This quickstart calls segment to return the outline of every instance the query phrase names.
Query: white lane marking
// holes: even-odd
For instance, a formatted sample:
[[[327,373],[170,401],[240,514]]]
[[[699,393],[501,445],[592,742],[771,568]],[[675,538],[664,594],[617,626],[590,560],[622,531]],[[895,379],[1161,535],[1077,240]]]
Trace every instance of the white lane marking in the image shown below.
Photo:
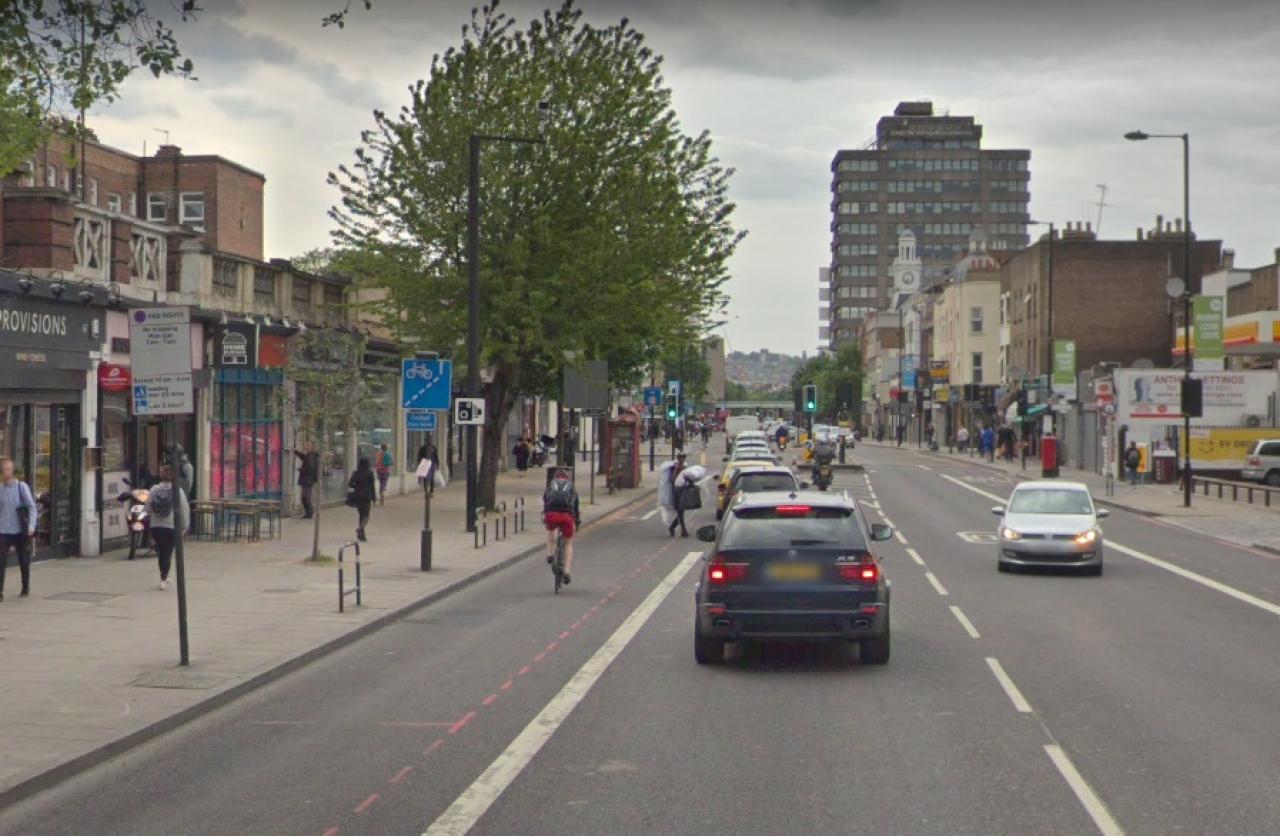
[[[882,511],[880,515],[884,518],[884,522],[891,527],[896,528],[890,519]]]
[[[986,662],[997,680],[1019,713],[1032,713],[1032,708],[1005,671],[997,659],[993,657],[986,657]]]
[[[933,572],[926,572],[925,576],[937,593],[941,596],[948,596],[949,594],[945,588],[941,584]]]
[[[908,540],[902,535],[901,531],[895,530],[894,533],[895,538],[903,545],[908,545]]]
[[[459,836],[468,832],[525,768],[584,698],[614,660],[618,657],[701,556],[703,552],[689,552],[685,557],[630,615],[511,743],[485,770],[426,830],[424,836]]]
[[[1116,550],[1153,565],[1268,612],[1280,616],[1280,606],[1189,570],[1110,540],[1105,540],[1105,548]]]
[[[971,638],[976,639],[980,639],[980,634],[971,622],[958,606],[952,605],[949,608],[955,617]]]
[[[1105,836],[1123,836],[1124,832],[1101,800],[1094,792],[1059,745],[1047,744],[1043,747],[1049,757],[1068,784],[1099,830]]]
[[[1226,595],[1280,617],[1280,605],[1258,597],[1177,565],[1108,539],[1105,542],[1105,548],[1115,550]],[[1001,503],[1008,501],[998,496],[969,485],[944,473],[941,477],[973,492]]]
[[[914,548],[907,548],[906,551],[911,558],[920,566],[926,566],[925,562]]]
[[[920,465],[916,465],[920,468],[927,471],[931,470],[930,466],[925,465],[921,464]]]
[[[878,502],[862,499],[864,500],[859,500],[861,503],[871,508],[879,510],[881,506]]]
[[[1007,502],[1007,499],[975,487],[961,480],[946,474],[939,474],[942,478],[973,492],[1002,504]]]
[[[655,508],[641,517],[642,520],[648,520],[655,516],[659,511],[659,509]]]

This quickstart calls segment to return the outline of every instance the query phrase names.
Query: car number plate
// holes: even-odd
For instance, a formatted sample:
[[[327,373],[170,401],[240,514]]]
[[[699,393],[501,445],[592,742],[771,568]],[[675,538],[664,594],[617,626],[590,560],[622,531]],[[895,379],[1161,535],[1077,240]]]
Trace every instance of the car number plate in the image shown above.
[[[820,577],[820,570],[818,565],[811,563],[775,563],[770,565],[768,574],[771,579],[779,581],[817,581]]]

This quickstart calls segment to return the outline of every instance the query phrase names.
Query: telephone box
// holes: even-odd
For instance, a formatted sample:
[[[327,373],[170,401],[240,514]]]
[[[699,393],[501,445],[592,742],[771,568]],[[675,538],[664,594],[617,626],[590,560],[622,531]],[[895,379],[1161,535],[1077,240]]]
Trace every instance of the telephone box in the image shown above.
[[[607,471],[612,474],[617,488],[635,488],[640,485],[641,475],[640,449],[641,445],[641,429],[640,420],[636,415],[628,413],[610,421],[607,426],[606,450],[608,459],[606,463]]]

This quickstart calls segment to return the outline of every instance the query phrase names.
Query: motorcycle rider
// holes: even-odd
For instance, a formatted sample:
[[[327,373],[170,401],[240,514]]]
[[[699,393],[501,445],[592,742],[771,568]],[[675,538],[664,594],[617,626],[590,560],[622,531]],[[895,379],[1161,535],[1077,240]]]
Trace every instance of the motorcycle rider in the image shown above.
[[[812,477],[816,485],[821,483],[819,478],[821,470],[824,465],[830,465],[835,458],[836,454],[835,446],[826,435],[814,441],[813,453]]]

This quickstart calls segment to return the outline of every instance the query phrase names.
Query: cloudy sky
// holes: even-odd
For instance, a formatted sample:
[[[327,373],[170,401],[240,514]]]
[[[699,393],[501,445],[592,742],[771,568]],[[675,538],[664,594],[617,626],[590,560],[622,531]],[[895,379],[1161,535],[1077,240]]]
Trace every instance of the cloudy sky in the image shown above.
[[[1098,184],[1108,185],[1103,237],[1133,238],[1137,226],[1181,214],[1180,144],[1173,142],[1127,143],[1121,137],[1127,130],[1192,134],[1192,218],[1200,236],[1223,239],[1246,267],[1272,262],[1280,238],[1280,5],[1273,0],[1074,0],[1067,2],[988,0],[579,0],[589,19],[602,25],[626,14],[664,56],[679,115],[688,131],[711,130],[723,160],[738,170],[733,187],[738,223],[750,232],[732,264],[729,346],[735,350],[813,351],[817,344],[817,269],[828,257],[830,160],[837,148],[858,146],[874,135],[875,121],[901,100],[929,99],[956,115],[975,115],[985,127],[985,146],[1032,149],[1032,217],[1064,223],[1097,217]],[[432,55],[456,43],[473,3],[450,0],[374,0],[372,12],[355,6],[346,29],[320,28],[319,19],[345,0],[201,0],[202,15],[177,29],[200,79],[194,83],[135,76],[120,99],[91,120],[104,142],[133,151],[154,150],[163,129],[188,153],[219,153],[267,175],[267,257],[288,257],[328,242],[327,210],[335,198],[324,176],[349,159],[373,108],[395,108],[407,101],[406,86],[425,74]],[[547,3],[506,0],[502,7],[524,21]]]

